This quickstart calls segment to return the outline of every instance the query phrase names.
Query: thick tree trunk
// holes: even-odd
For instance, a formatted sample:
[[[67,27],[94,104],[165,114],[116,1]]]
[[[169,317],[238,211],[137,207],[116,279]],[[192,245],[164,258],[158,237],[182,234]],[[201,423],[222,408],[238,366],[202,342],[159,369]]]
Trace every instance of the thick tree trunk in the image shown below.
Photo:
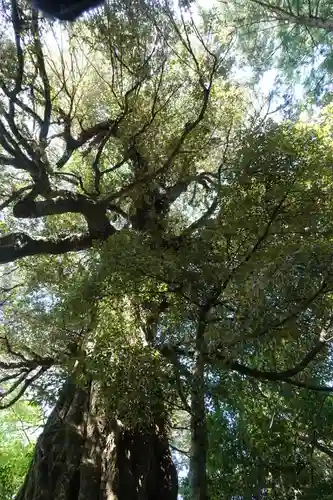
[[[197,343],[197,349],[194,362],[195,362],[191,392],[191,436],[190,459],[189,481],[190,487],[190,496],[191,500],[208,500],[207,479],[206,460],[207,462],[207,436],[206,421],[205,398],[204,375],[204,361],[202,353],[203,349],[201,340],[202,336],[198,336]]]
[[[171,457],[167,439],[163,433],[153,429],[149,431],[132,431],[124,428],[120,423],[106,415],[97,414],[98,403],[96,394],[89,386],[85,391],[69,381],[63,389],[58,402],[48,420],[44,430],[37,442],[34,457],[22,488],[15,500],[176,500],[178,491],[177,473]]]

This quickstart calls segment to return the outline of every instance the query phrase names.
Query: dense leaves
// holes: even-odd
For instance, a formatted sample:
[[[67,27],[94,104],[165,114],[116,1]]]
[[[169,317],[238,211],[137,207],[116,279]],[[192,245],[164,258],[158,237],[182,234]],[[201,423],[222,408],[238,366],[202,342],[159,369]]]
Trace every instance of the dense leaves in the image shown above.
[[[239,70],[245,60],[256,75],[273,68],[281,82],[301,70],[304,65],[318,67],[328,79],[328,56],[318,63],[316,50],[329,50],[330,5],[300,5],[269,4],[250,0],[198,13],[193,5],[173,8],[168,3],[111,3],[70,27],[47,22],[25,4],[6,4],[1,29],[0,95],[1,231],[0,241],[1,282],[1,409],[9,408],[25,395],[53,409],[37,445],[19,499],[32,500],[39,489],[46,498],[90,499],[92,490],[103,498],[111,494],[122,500],[136,494],[141,499],[176,498],[177,486],[168,449],[170,441],[183,481],[183,495],[194,500],[244,498],[329,498],[332,485],[330,461],[333,455],[331,379],[332,367],[333,257],[331,246],[333,231],[332,106],[318,108],[316,120],[301,120],[292,99],[280,106],[281,114],[270,113],[271,93],[266,111],[257,106],[265,97],[250,79],[241,85]],[[13,462],[21,472],[29,454],[19,443],[15,461],[8,457],[3,470],[10,477]],[[319,94],[329,100],[323,84]],[[287,31],[293,22],[296,34]]]
[[[303,107],[307,100],[326,103],[331,101],[332,49],[333,11],[331,1],[303,0],[298,1],[280,0],[265,1],[257,0],[238,0],[234,2],[219,2],[222,11],[221,15],[226,16],[231,27],[235,42],[241,49],[244,59],[255,72],[260,74],[265,71],[271,71],[275,76],[275,85],[287,89],[289,95],[295,93]]]

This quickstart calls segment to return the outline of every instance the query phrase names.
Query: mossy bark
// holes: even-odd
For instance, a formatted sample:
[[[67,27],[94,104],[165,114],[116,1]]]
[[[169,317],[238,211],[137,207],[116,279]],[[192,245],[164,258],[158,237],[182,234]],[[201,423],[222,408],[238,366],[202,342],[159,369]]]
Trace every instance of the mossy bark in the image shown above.
[[[177,473],[172,460],[166,436],[155,427],[144,431],[126,429],[115,418],[97,414],[95,410],[98,406],[92,386],[83,389],[69,381],[64,387],[57,403],[47,422],[43,432],[39,437],[32,462],[24,483],[15,500],[176,500],[178,491]]]

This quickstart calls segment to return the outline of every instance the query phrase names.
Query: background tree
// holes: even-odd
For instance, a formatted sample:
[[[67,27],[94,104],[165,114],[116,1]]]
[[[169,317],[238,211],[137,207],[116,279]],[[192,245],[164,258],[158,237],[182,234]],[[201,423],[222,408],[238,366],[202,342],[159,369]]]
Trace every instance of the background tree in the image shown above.
[[[318,498],[323,500],[331,498],[332,483],[331,464],[331,433],[327,425],[331,420],[331,401],[328,396],[295,390],[286,391],[270,385],[236,379],[233,383],[228,395],[224,393],[223,402],[212,408],[207,418],[209,439],[208,468],[208,477],[211,499],[252,498],[270,498],[275,499],[300,497],[305,499]],[[187,477],[182,486],[184,499],[190,498]]]
[[[325,104],[331,101],[332,90],[331,86],[332,74],[332,43],[333,15],[332,4],[328,1],[304,0],[299,1],[279,0],[268,1],[254,0],[238,0],[234,2],[218,2],[220,15],[226,19],[235,42],[240,47],[244,62],[259,75],[266,71],[275,70],[276,74],[275,86],[282,86],[288,94],[292,94],[295,89],[295,83],[298,84],[297,96],[303,106],[308,98],[311,104],[321,102]]]
[[[1,500],[11,500],[18,491],[22,483],[31,459],[35,440],[34,436],[37,429],[41,422],[41,415],[38,407],[32,405],[25,402],[21,402],[15,404],[12,408],[2,411],[0,425],[0,496]]]
[[[171,207],[191,187],[201,215],[201,225],[217,204],[208,198],[208,211],[205,207],[210,171],[201,167],[216,143],[215,128],[225,136],[231,136],[230,128],[242,115],[233,105],[238,95],[219,73],[223,60],[217,57],[192,22],[177,21],[169,8],[162,10],[157,21],[148,10],[140,12],[114,4],[105,17],[99,16],[72,29],[57,57],[47,52],[47,37],[51,35],[36,16],[14,4],[7,15],[2,41],[5,56],[2,71],[1,157],[4,189],[2,207],[5,217],[0,247],[0,262],[9,263],[34,255],[34,261],[19,261],[18,266],[8,268],[12,281],[10,302],[3,312],[3,381],[12,382],[2,395],[3,407],[9,406],[38,383],[44,393],[46,384],[60,394],[58,400],[38,441],[30,469],[18,498],[65,498],[88,497],[99,489],[102,497],[112,491],[120,498],[176,498],[177,484],[167,442],[168,418],[175,402],[178,373],[171,362],[158,355],[166,344],[158,339],[157,322],[168,304],[168,293],[175,292],[172,278],[155,276],[165,257],[173,274],[172,260],[180,251],[185,226],[190,236],[197,226],[188,223],[177,206],[171,213]],[[172,314],[183,315],[177,294]],[[214,102],[225,105],[220,114]],[[10,27],[14,36],[14,44],[7,34]],[[65,255],[68,251],[85,252]]]
[[[258,478],[258,456],[263,458],[264,466],[269,468],[260,447],[259,430],[262,424],[261,418],[253,409],[253,404],[247,405],[241,380],[248,386],[244,375],[263,380],[284,381],[299,387],[307,387],[319,392],[332,390],[321,383],[330,381],[330,361],[329,348],[331,325],[331,292],[329,264],[332,255],[324,243],[330,231],[326,225],[330,218],[317,195],[318,181],[307,177],[314,175],[328,190],[330,182],[318,169],[320,163],[307,164],[315,150],[329,152],[325,147],[317,149],[323,137],[321,127],[289,126],[272,128],[250,140],[241,151],[239,168],[232,167],[233,179],[224,188],[224,203],[218,223],[210,219],[209,236],[205,227],[201,240],[202,245],[208,245],[199,253],[208,259],[202,266],[202,284],[207,281],[207,273],[214,264],[214,279],[223,284],[205,319],[205,346],[202,357],[210,364],[206,368],[206,408],[210,408],[212,399],[219,409],[218,418],[228,401],[226,421],[243,429],[243,421],[238,422],[237,396],[241,400],[258,425],[257,441],[253,449],[245,440],[237,450],[239,454],[232,458],[227,441],[219,441],[224,452],[218,459],[216,469],[222,479],[215,490],[221,498],[225,484],[225,499],[243,493],[246,498],[272,487],[266,476]],[[219,432],[224,437],[223,424],[219,419],[219,427],[209,432],[211,449],[216,451],[214,439]],[[229,486],[222,466],[229,461],[235,482]],[[243,453],[243,460],[251,474],[248,484],[244,477],[246,472],[239,461]],[[263,438],[268,456],[273,452],[268,435]],[[234,489],[241,476],[245,490]],[[283,498],[290,485],[285,485],[278,492]],[[326,228],[321,247],[319,227]],[[325,277],[321,282],[322,271],[317,267],[320,261],[323,265]],[[183,356],[186,351],[186,343],[181,347],[177,352]],[[232,376],[229,371],[239,373],[242,378]],[[307,383],[299,378],[300,373],[308,379]],[[323,199],[325,205],[331,199],[329,195]],[[270,461],[277,467],[277,456]],[[296,459],[293,455],[292,464],[297,469]],[[187,341],[193,346],[196,342],[193,338]],[[325,251],[321,258],[317,252]],[[311,426],[308,420],[304,426]]]

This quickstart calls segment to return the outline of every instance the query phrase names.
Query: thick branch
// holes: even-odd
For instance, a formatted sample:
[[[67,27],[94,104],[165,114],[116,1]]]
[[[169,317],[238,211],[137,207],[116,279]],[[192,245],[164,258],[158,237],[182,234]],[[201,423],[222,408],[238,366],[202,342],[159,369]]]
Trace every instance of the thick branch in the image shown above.
[[[72,136],[71,129],[71,117],[69,116],[61,110],[59,110],[61,116],[64,121],[64,128],[63,137],[65,141],[66,145],[66,149],[61,158],[57,163],[57,168],[62,168],[67,162],[71,156],[73,152],[82,146],[87,142],[97,135],[103,133],[109,133],[111,136],[113,131],[115,133],[118,126],[118,120],[110,120],[99,123],[82,132],[77,139]]]
[[[264,378],[268,380],[277,381],[284,381],[288,379],[297,375],[306,369],[311,362],[315,359],[317,355],[327,344],[324,342],[319,341],[305,356],[300,362],[290,369],[279,372],[268,371],[264,371],[258,370],[254,368],[250,368],[235,361],[227,362],[227,366],[234,370],[244,374],[249,375],[256,378]]]
[[[21,258],[34,255],[48,254],[57,255],[66,253],[72,251],[79,251],[87,249],[91,247],[94,240],[98,239],[102,241],[106,240],[108,236],[102,234],[97,238],[89,234],[79,235],[75,235],[63,238],[45,239],[35,239],[24,233],[13,233],[0,238],[0,264],[12,262]]]
[[[236,361],[226,359],[224,355],[219,353],[209,354],[205,354],[205,360],[207,363],[214,364],[219,361],[221,361],[225,368],[235,371],[244,375],[258,379],[275,382],[285,382],[291,385],[298,387],[320,392],[333,392],[333,387],[310,384],[292,379],[292,377],[296,376],[306,369],[307,366],[314,360],[317,355],[327,344],[327,342],[318,341],[315,345],[305,356],[301,361],[292,368],[281,372],[260,370],[246,366]],[[176,354],[193,357],[193,353],[189,353],[175,346],[170,347]]]
[[[108,236],[115,231],[109,220],[106,213],[106,207],[100,204],[96,203],[81,195],[76,195],[69,192],[64,192],[63,196],[59,196],[52,199],[41,201],[34,201],[28,197],[20,201],[14,206],[13,211],[14,216],[18,218],[36,218],[53,215],[69,213],[79,213],[83,215],[87,222],[90,235],[96,237],[100,234]]]
[[[61,197],[59,196],[55,198],[42,201],[35,201],[27,199],[23,199],[14,206],[13,211],[13,215],[18,218],[36,218],[53,215],[68,213],[80,213],[84,214],[98,206],[84,197],[79,195],[69,194],[68,197]]]
[[[330,458],[333,459],[333,450],[322,444],[319,441],[315,440],[317,441],[312,441],[313,446],[325,454]]]
[[[10,400],[4,403],[1,403],[1,400],[10,395],[12,391],[11,390],[6,393],[2,394],[0,400],[0,409],[4,409],[8,408],[14,404],[23,396],[27,389],[47,371],[49,367],[43,365],[36,373],[29,378],[25,376],[20,381],[15,389],[18,389],[17,393],[12,396]],[[11,387],[14,389],[14,385]]]
[[[22,81],[24,73],[24,55],[21,42],[21,26],[22,26],[18,8],[17,2],[16,0],[12,0],[11,4],[12,16],[12,22],[15,35],[15,39],[17,62],[17,67],[16,72],[14,93],[16,96],[21,89],[22,85]]]
[[[36,11],[33,11],[32,18],[32,31],[35,51],[39,73],[40,73],[43,86],[44,108],[44,114],[42,123],[40,127],[39,140],[40,144],[43,144],[45,142],[48,135],[50,124],[52,108],[51,97],[51,91],[50,84],[45,65],[45,61],[39,34],[38,29],[38,15]]]
[[[13,191],[11,195],[9,195],[7,199],[4,202],[0,203],[0,210],[2,210],[7,207],[13,202],[19,198],[24,192],[32,189],[33,187],[33,185],[28,185],[16,191]]]

